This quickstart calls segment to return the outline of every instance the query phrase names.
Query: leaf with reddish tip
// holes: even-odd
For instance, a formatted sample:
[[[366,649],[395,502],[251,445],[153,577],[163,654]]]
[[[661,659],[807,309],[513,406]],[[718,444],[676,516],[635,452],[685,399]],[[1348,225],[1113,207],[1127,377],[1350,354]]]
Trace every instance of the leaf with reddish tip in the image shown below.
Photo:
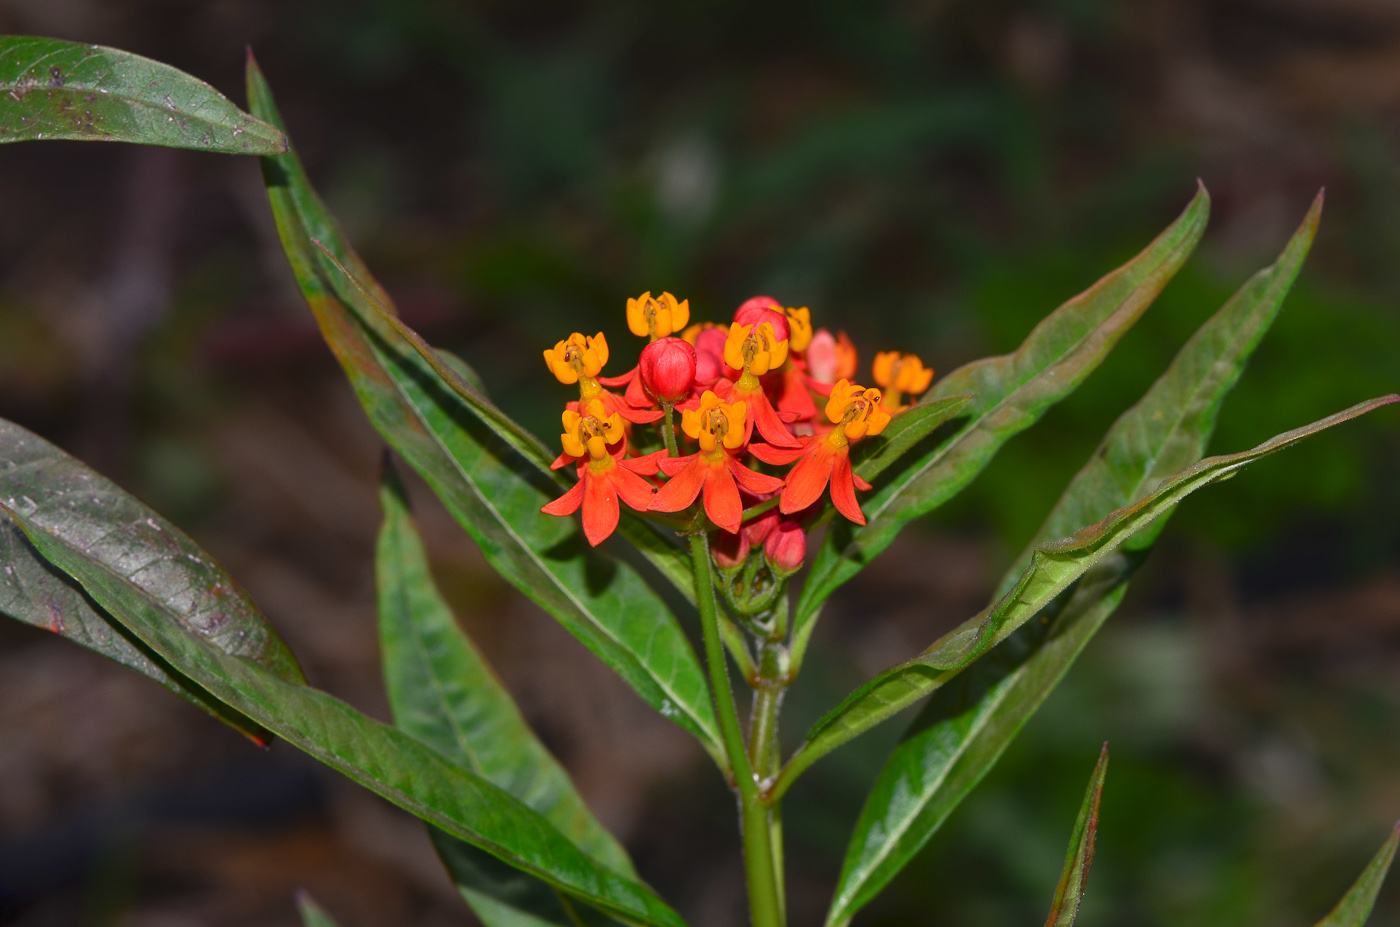
[[[263,161],[267,190],[280,237],[302,292],[373,425],[406,462],[420,473],[502,576],[558,620],[657,710],[695,735],[717,761],[724,764],[708,686],[693,648],[664,599],[628,564],[588,545],[574,519],[549,516],[539,510],[562,492],[559,476],[547,470],[551,457],[539,442],[498,410],[459,372],[397,318],[386,293],[374,281],[313,189],[294,151]],[[252,111],[278,126],[282,124],[266,82],[251,59],[247,71]],[[676,578],[675,560],[657,562],[665,575]]]
[[[794,615],[793,662],[800,665],[819,610],[829,596],[886,549],[906,523],[937,508],[971,482],[1007,440],[1034,424],[1048,409],[1074,391],[1104,359],[1186,261],[1205,230],[1210,200],[1203,186],[1178,219],[1137,256],[1046,316],[1013,353],[968,363],[934,384],[924,404],[970,394],[966,424],[950,437],[920,454],[911,454],[884,473],[862,505],[868,522],[864,528],[836,519],[812,563]]]
[[[931,698],[885,764],[854,829],[830,914],[833,923],[843,923],[872,898],[910,861],[992,766],[1121,601],[1131,578],[1164,522],[1138,533],[1027,624]],[[1067,488],[1019,561],[1008,571],[997,596],[1012,589],[1039,544],[1062,537],[1131,502],[1204,454],[1223,400],[1238,379],[1250,355],[1276,317],[1315,235],[1322,204],[1320,195],[1274,265],[1256,274],[1185,343],[1167,370],[1138,402],[1120,417]]]
[[[780,796],[805,769],[825,754],[929,695],[1022,626],[1089,570],[1119,549],[1128,538],[1151,525],[1198,488],[1229,478],[1251,462],[1292,445],[1316,433],[1400,399],[1395,394],[1364,402],[1334,415],[1275,437],[1248,451],[1205,459],[1167,480],[1147,496],[1066,539],[1040,545],[1014,587],[990,607],[941,639],[918,657],[887,670],[857,690],[813,726],[802,745],[780,773],[770,794]]]
[[[1332,911],[1318,923],[1315,927],[1363,927],[1371,914],[1375,901],[1400,846],[1400,823],[1397,823],[1390,836],[1370,862],[1356,882]]]
[[[1087,882],[1088,871],[1094,855],[1100,804],[1109,758],[1108,746],[1105,742],[1088,786],[1071,837],[1069,849],[1061,877],[1056,889],[1046,927],[1072,927],[1077,917]]]
[[[39,37],[10,35],[0,37],[0,143],[37,140],[113,141],[241,155],[271,155],[288,150],[282,131],[244,112],[207,83],[165,64],[117,49]]]
[[[86,551],[92,557],[167,604],[172,619],[229,654],[258,663],[290,681],[304,682],[298,663],[253,602],[213,558],[185,534],[128,493],[65,452],[15,424],[0,419],[0,502]],[[206,694],[121,631],[69,579],[40,556],[8,516],[0,515],[0,560],[5,564],[0,580],[0,611],[22,622],[49,630],[149,677],[264,743],[268,732]]]

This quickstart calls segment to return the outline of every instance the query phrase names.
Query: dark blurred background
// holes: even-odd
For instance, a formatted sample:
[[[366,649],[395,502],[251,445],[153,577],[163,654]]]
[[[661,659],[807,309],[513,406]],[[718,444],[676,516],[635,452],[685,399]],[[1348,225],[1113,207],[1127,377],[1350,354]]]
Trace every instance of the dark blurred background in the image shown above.
[[[914,530],[832,603],[788,710],[790,737],[867,675],[916,651],[977,608],[1109,424],[1159,374],[1181,342],[1252,272],[1273,259],[1320,186],[1328,190],[1323,228],[1303,277],[1224,413],[1212,450],[1237,450],[1400,384],[1400,6],[1383,0],[954,0],[627,3],[244,0],[2,0],[0,29],[114,45],[186,68],[242,103],[243,46],[255,48],[313,178],[411,324],[476,364],[505,408],[548,436],[565,391],[543,373],[539,350],[573,330],[608,330],[622,371],[640,346],[625,334],[623,299],[649,288],[689,296],[697,318],[724,319],[743,297],[767,292],[854,336],[866,367],[875,349],[913,350],[940,370],[1015,346],[1037,319],[1139,249],[1182,208],[1200,176],[1214,195],[1213,225],[1197,255],[1086,387],[1009,445],[971,490]],[[1400,424],[1389,409],[1271,459],[1185,503],[1126,603],[998,768],[861,922],[1001,927],[1043,919],[1097,744],[1110,740],[1114,754],[1083,925],[1310,925],[1337,900],[1400,814]],[[274,236],[255,162],[190,153],[68,143],[5,146],[0,161],[0,413],[61,443],[186,527],[254,594],[319,684],[380,718],[388,715],[376,668],[370,564],[379,445],[301,304]],[[39,631],[0,623],[0,923],[19,925],[293,925],[292,891],[306,886],[347,926],[470,924],[415,821],[281,745],[261,752],[145,680]],[[698,748],[647,709],[563,631],[492,575],[469,540],[420,486],[414,491],[441,585],[596,810],[630,847],[642,873],[700,927],[744,922],[733,808]],[[793,922],[818,924],[861,798],[901,726],[898,721],[821,762],[792,794],[788,816]],[[1400,924],[1400,888],[1389,886],[1372,924]]]

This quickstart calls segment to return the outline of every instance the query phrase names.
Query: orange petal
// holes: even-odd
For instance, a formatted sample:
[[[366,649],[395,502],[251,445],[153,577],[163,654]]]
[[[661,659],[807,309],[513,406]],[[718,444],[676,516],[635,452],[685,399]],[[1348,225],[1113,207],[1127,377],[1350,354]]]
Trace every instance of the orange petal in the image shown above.
[[[576,464],[580,458],[566,453],[561,453],[550,465],[550,470],[558,470],[570,464]]]
[[[607,475],[612,481],[618,495],[629,507],[639,511],[647,511],[656,488],[652,484],[626,466],[618,466],[611,469]]]
[[[795,448],[779,448],[760,443],[750,444],[748,450],[759,460],[773,465],[782,466],[792,463],[804,454],[806,450],[806,445]]]
[[[836,451],[830,478],[831,486],[831,498],[838,511],[854,523],[865,526],[866,520],[856,499],[852,468],[847,448]]]
[[[698,455],[693,454],[679,457],[662,457],[658,459],[658,470],[669,477],[673,477],[689,466]]]
[[[729,468],[734,477],[743,488],[753,493],[765,494],[775,492],[782,488],[783,480],[779,478],[759,473],[749,469],[734,459],[729,458]]]
[[[816,502],[821,496],[832,473],[834,452],[824,440],[811,446],[810,451],[799,460],[788,475],[781,497],[780,509],[785,515],[800,511]]]
[[[548,514],[562,516],[572,515],[577,510],[583,501],[584,493],[584,482],[581,480],[573,486],[561,497],[542,507],[541,512]]]
[[[766,396],[760,392],[752,394],[754,398],[751,402],[751,417],[754,421],[754,426],[768,443],[780,447],[798,447],[799,443],[796,438],[781,421]],[[752,436],[746,433],[746,439]]]
[[[590,544],[595,547],[609,536],[616,528],[620,515],[620,510],[616,488],[610,476],[615,469],[606,475],[587,474],[584,481],[583,522],[584,533]]]
[[[869,491],[874,487],[858,474],[853,471],[852,474],[853,482],[856,489],[863,491]]]
[[[620,458],[618,462],[633,472],[644,475],[653,475],[657,473],[662,461],[669,459],[666,455],[667,451],[663,449],[642,456],[631,458]]]
[[[737,533],[742,519],[742,505],[735,480],[726,462],[720,461],[708,466],[704,484],[704,507],[711,520],[719,527],[730,533]]]
[[[649,508],[654,511],[671,512],[679,511],[690,505],[699,494],[709,468],[707,463],[697,455],[692,455],[687,466],[678,473],[656,493],[652,497]]]

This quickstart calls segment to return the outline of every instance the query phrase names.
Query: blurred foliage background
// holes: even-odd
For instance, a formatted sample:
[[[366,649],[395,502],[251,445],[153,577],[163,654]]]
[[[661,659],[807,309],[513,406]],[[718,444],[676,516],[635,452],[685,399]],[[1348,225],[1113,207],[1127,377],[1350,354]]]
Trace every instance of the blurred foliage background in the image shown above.
[[[624,334],[623,299],[649,288],[689,296],[697,318],[725,319],[745,296],[767,292],[852,335],[866,364],[877,349],[913,350],[940,370],[1014,346],[1042,315],[1135,252],[1183,206],[1200,176],[1215,196],[1212,228],[1198,254],[1092,380],[1033,431],[1016,439],[968,493],[921,525],[833,601],[789,710],[792,737],[865,676],[915,651],[976,609],[1106,428],[1159,374],[1181,342],[1254,270],[1271,261],[1320,185],[1328,188],[1322,232],[1300,283],[1226,408],[1212,450],[1234,451],[1400,384],[1400,8],[1380,0],[888,0],[881,2],[437,2],[433,0],[0,0],[0,29],[115,45],[184,67],[242,102],[242,47],[254,47],[314,180],[412,324],[477,365],[505,409],[548,436],[563,392],[541,370],[539,349],[574,330],[608,330],[622,371],[640,346]],[[1000,927],[1043,917],[1098,742],[1114,748],[1084,925],[1309,925],[1331,907],[1400,810],[1400,426],[1389,410],[1303,446],[1185,504],[1124,607],[1002,763],[862,922]],[[61,443],[183,524],[250,588],[319,684],[383,718],[369,574],[379,447],[297,296],[270,224],[256,163],[190,153],[64,143],[0,149],[0,413]],[[293,925],[292,889],[308,886],[346,925],[469,923],[413,821],[281,746],[260,753],[145,681],[29,628],[0,624],[0,923],[22,925]],[[420,487],[415,492],[441,584],[597,811],[630,845],[642,873],[699,926],[743,922],[732,805],[697,748],[638,703],[568,636],[493,577],[462,533]],[[898,722],[822,762],[792,794],[788,816],[793,923],[817,923],[861,799],[900,726]],[[1389,887],[1372,923],[1400,923],[1400,889]]]

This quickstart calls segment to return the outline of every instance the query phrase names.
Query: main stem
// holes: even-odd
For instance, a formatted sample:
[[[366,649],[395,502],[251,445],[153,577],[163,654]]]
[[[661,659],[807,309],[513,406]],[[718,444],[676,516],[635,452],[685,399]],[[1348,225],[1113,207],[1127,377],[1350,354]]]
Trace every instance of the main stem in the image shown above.
[[[722,739],[740,798],[742,836],[752,927],[784,927],[782,904],[774,862],[770,809],[761,796],[739,722],[720,637],[708,541],[704,533],[698,532],[690,537],[690,548],[695,580],[696,600],[702,624],[704,643]]]

